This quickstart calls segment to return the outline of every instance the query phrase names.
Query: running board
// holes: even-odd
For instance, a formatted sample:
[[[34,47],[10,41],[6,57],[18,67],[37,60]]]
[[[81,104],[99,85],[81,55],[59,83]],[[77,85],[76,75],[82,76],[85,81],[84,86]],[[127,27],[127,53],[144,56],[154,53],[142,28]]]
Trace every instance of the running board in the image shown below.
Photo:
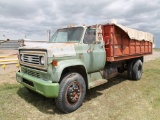
[[[102,80],[96,80],[92,82],[89,83],[89,88],[93,88],[97,86],[101,85],[108,82],[108,80],[104,79],[100,79]]]

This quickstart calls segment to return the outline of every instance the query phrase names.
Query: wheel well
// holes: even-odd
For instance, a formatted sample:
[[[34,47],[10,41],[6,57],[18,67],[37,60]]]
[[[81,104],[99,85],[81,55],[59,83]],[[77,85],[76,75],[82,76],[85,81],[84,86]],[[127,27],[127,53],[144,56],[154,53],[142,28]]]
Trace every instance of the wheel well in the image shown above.
[[[124,71],[128,70],[127,69],[128,64],[132,61],[138,60],[138,59],[142,61],[143,64],[144,60],[144,57],[142,56],[140,57],[131,59],[118,62],[116,65],[119,72]]]
[[[88,80],[85,68],[83,67],[85,66],[80,65],[74,66],[66,67],[63,71],[61,75],[60,81],[60,83],[63,78],[63,76],[67,74],[68,73],[73,72],[80,73],[78,74],[82,75],[83,79],[84,78],[86,85],[87,90],[88,88]]]
[[[144,61],[144,57],[142,57],[144,56],[140,57],[128,60],[127,63],[127,65],[130,61],[134,60],[138,60],[139,58],[142,62],[143,63]]]
[[[141,60],[142,64],[144,61],[144,57],[142,57],[144,56],[140,57],[128,60],[127,62],[126,60],[127,67],[129,63],[130,64],[131,61]]]

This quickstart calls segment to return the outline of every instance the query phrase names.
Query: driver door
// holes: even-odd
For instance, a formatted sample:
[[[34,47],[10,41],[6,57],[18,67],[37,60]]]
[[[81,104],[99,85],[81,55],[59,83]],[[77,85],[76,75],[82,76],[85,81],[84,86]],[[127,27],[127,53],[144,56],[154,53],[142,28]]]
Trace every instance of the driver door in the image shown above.
[[[103,40],[101,40],[98,42],[96,42],[96,29],[90,29],[88,27],[84,36],[83,45],[83,61],[86,67],[88,72],[92,72],[99,71],[99,70],[104,68],[106,60],[106,53],[104,48],[104,44]]]

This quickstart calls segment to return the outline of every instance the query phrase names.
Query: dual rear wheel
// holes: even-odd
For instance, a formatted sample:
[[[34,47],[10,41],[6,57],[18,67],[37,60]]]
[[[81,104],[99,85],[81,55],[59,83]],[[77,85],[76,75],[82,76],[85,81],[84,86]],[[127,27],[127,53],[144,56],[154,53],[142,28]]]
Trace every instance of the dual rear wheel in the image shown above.
[[[134,80],[140,80],[142,76],[143,68],[143,64],[141,60],[139,59],[134,59],[136,60],[132,60],[128,63],[127,68],[127,70],[128,78]]]

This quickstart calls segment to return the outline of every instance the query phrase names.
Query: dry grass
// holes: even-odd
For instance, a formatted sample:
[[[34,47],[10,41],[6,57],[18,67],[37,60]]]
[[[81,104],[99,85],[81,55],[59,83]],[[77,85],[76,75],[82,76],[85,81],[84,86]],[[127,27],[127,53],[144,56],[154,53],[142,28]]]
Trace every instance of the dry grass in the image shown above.
[[[72,113],[68,114],[64,114],[60,111],[58,109],[55,104],[53,99],[46,98],[38,94],[32,94],[27,91],[24,87],[17,83],[11,84],[4,83],[0,85],[0,119],[5,120],[14,120],[12,119],[28,120],[32,119],[39,120],[49,119],[64,120],[68,119],[71,120],[90,120],[88,119],[97,120],[128,120],[159,120],[160,116],[160,73],[160,59],[156,59],[158,60],[151,61],[144,64],[144,71],[142,79],[139,81],[131,81],[126,78],[126,73],[119,75],[115,78],[111,79],[108,83],[90,90],[87,93],[86,98],[83,104],[79,109]]]
[[[16,64],[8,64],[10,65],[6,64],[6,68],[4,69],[3,69],[1,64],[0,66],[0,84],[5,83],[15,84],[16,83],[15,78],[16,80],[16,73],[19,69],[19,67],[16,67]]]

